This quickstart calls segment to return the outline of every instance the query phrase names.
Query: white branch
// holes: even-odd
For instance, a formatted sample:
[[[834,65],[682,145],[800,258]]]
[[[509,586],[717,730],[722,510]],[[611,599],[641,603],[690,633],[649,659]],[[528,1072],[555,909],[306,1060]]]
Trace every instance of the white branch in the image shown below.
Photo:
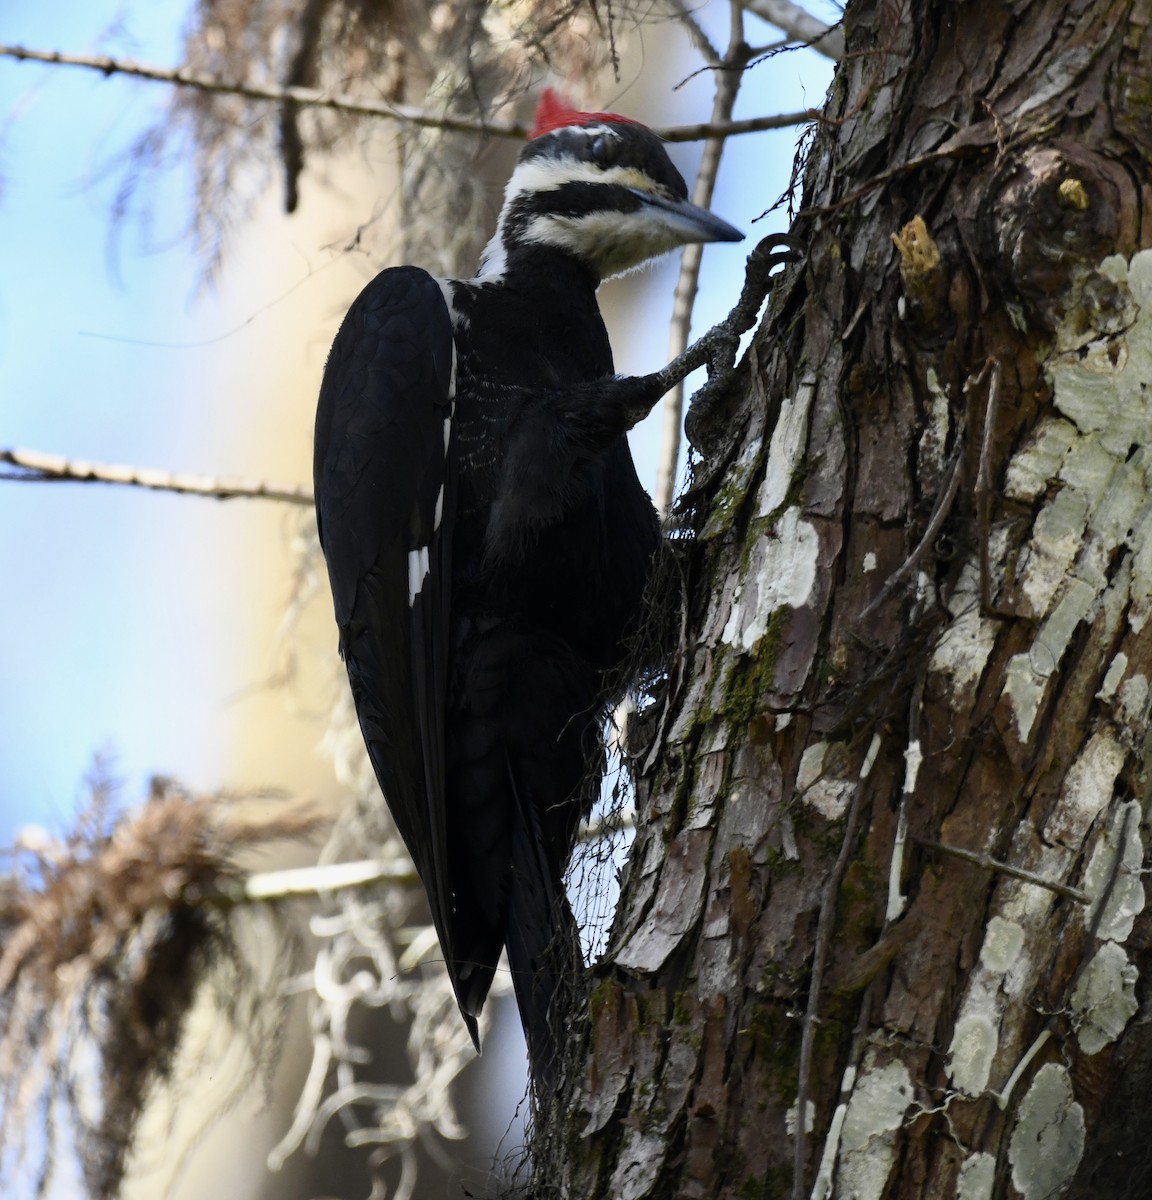
[[[828,26],[791,0],[742,0],[749,11],[782,30],[789,38],[806,44],[818,52],[833,60],[841,60],[845,51],[843,30],[838,26]]]
[[[0,471],[0,481],[91,483],[138,487],[145,489],[203,496],[215,499],[252,498],[271,500],[300,505],[312,505],[312,490],[305,486],[243,479],[168,472],[160,469],[96,463],[19,449],[0,449],[0,463],[16,469],[12,471]]]
[[[221,885],[212,897],[226,904],[236,904],[266,902],[304,895],[315,895],[384,883],[399,886],[416,886],[420,880],[411,864],[403,860],[388,862],[377,860],[362,860],[254,873],[230,885]]]

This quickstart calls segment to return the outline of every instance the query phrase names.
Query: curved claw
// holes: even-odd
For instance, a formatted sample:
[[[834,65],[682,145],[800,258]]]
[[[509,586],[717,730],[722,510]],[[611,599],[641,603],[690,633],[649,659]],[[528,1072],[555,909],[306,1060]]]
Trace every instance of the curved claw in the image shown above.
[[[731,373],[734,367],[739,341],[737,334],[728,331],[722,326],[713,331],[713,336],[709,337],[705,346],[707,375],[710,382],[722,379]]]
[[[765,297],[770,293],[775,281],[771,273],[776,267],[801,262],[805,256],[805,243],[787,233],[773,233],[762,239],[749,256],[744,283],[739,301],[726,319],[702,337],[693,348],[703,352],[708,368],[709,379],[691,399],[685,421],[685,429],[692,444],[706,452],[712,440],[711,426],[714,412],[733,374],[736,350],[740,336],[755,324]]]

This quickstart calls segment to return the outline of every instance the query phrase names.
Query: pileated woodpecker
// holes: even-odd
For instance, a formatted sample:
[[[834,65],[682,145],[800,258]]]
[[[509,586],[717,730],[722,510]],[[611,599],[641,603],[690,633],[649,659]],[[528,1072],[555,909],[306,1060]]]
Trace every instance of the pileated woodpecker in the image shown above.
[[[320,394],[315,437],[315,490],[320,536],[329,571],[340,640],[363,735],[384,796],[423,881],[459,1007],[478,1049],[477,1021],[503,947],[507,949],[537,1093],[552,1079],[558,1037],[550,1016],[557,985],[579,964],[575,926],[561,882],[581,818],[597,794],[602,765],[601,729],[633,637],[660,532],[656,514],[636,475],[625,434],[675,382],[667,370],[639,378],[618,378],[595,294],[600,282],[688,242],[737,241],[739,231],[688,200],[685,183],[651,130],[616,114],[578,112],[547,91],[509,184],[496,230],[474,279],[437,279],[415,266],[383,270],[355,300],[333,343]]]

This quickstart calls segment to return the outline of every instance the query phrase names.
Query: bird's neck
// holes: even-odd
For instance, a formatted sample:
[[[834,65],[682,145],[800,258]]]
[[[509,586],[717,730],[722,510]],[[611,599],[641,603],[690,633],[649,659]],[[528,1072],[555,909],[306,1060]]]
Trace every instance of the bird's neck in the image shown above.
[[[486,263],[478,277],[478,282],[500,282],[519,291],[549,293],[564,292],[575,302],[586,298],[592,300],[601,281],[597,272],[587,263],[568,252],[552,246],[535,243],[508,249],[499,263],[499,270],[495,271]]]

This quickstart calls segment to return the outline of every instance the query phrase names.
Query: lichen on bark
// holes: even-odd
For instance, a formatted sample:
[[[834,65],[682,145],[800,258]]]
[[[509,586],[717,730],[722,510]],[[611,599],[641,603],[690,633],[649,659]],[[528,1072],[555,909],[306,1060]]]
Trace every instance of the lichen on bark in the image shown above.
[[[1116,1108],[1125,1063],[1152,1085],[1152,1039],[1130,1015],[1149,975],[1152,932],[1140,880],[1152,599],[1151,296],[1146,282],[1152,257],[1152,8],[1147,0],[1017,0],[1013,3],[853,0],[844,14],[847,47],[807,164],[797,232],[808,244],[806,261],[777,282],[723,469],[705,462],[684,521],[701,535],[688,554],[691,588],[666,719],[638,784],[638,830],[613,933],[598,975],[588,1059],[572,1072],[572,1137],[548,1150],[560,1194],[646,1198],[777,1196],[992,1197],[1072,1193],[1114,1153],[1116,1125],[1138,1146],[1144,1135]],[[1037,1157],[1031,1132],[1038,1121],[1057,1138]],[[984,867],[949,854],[950,846],[974,852]]]

